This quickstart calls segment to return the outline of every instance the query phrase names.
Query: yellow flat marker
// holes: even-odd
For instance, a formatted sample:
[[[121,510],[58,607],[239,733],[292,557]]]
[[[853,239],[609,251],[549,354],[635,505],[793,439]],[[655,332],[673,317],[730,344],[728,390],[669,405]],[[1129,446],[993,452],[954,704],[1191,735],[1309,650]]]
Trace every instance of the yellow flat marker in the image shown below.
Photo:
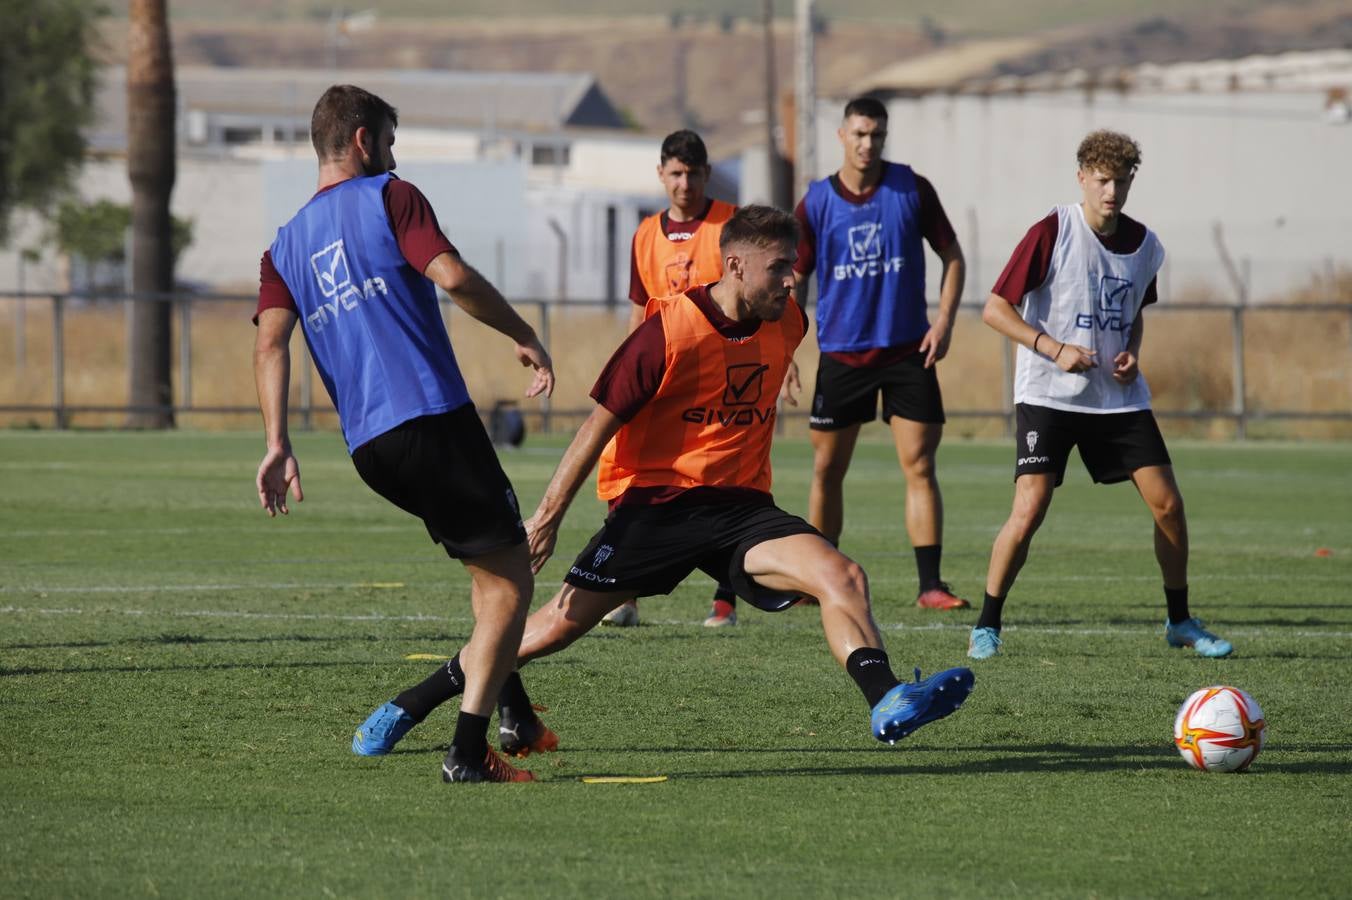
[[[405,656],[405,659],[410,660],[448,661],[452,658],[444,655],[425,653],[413,653]]]
[[[625,776],[585,776],[580,779],[583,783],[590,784],[649,784],[667,782],[668,776],[660,775],[658,776],[635,777]]]
[[[368,583],[358,583],[356,587],[380,589],[398,589],[407,586],[402,582],[370,582]]]

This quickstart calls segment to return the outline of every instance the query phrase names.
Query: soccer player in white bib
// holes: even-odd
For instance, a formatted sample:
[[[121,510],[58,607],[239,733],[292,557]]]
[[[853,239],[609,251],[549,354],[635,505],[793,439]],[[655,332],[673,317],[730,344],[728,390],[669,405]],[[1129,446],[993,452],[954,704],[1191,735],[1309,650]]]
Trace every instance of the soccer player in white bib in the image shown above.
[[[1030,229],[1015,250],[985,304],[983,321],[1018,344],[1015,383],[1017,458],[1013,507],[993,546],[980,618],[970,634],[969,657],[986,659],[1001,651],[1002,608],[1064,473],[1071,449],[1076,446],[1095,483],[1133,482],[1154,517],[1154,545],[1163,580],[1167,611],[1165,638],[1170,647],[1190,647],[1205,657],[1225,657],[1233,645],[1209,631],[1189,612],[1187,579],[1188,537],[1182,497],[1173,475],[1170,457],[1151,410],[1149,389],[1138,365],[1146,307],[1156,300],[1156,275],[1164,260],[1164,249],[1155,233],[1122,213],[1140,161],[1140,146],[1125,134],[1100,129],[1086,136],[1077,151],[1081,203],[1057,207]]]

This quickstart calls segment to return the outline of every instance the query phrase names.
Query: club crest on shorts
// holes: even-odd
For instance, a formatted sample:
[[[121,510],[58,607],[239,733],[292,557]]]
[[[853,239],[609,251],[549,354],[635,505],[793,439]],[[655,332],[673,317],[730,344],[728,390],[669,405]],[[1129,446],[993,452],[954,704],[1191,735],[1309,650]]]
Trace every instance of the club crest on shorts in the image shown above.
[[[608,544],[602,544],[595,552],[592,565],[593,570],[597,569],[613,556],[614,548]]]
[[[1028,451],[1030,454],[1034,452],[1037,441],[1039,436],[1037,430],[1029,430],[1026,435],[1026,440]]]

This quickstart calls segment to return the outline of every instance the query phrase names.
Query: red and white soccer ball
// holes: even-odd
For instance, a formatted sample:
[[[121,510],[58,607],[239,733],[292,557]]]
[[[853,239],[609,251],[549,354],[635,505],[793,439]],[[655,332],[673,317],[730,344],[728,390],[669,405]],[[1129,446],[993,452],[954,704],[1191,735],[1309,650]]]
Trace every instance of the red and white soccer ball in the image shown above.
[[[1245,770],[1261,751],[1265,741],[1266,725],[1262,710],[1256,701],[1244,691],[1228,686],[1211,686],[1197,691],[1187,698],[1179,710],[1174,725],[1174,742],[1183,758],[1195,768],[1212,772],[1235,772]]]

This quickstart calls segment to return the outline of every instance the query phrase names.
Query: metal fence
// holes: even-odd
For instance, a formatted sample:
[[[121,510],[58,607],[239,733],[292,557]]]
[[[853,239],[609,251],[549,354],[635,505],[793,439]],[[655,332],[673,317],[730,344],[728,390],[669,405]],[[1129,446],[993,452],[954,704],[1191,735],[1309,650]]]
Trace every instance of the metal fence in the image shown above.
[[[1255,423],[1265,421],[1352,423],[1352,303],[1270,303],[1234,304],[1161,302],[1148,315],[1146,344],[1180,340],[1175,326],[1189,316],[1212,324],[1193,327],[1178,357],[1209,359],[1171,380],[1193,399],[1181,402],[1156,390],[1156,413],[1159,418],[1228,423],[1231,435],[1245,439]],[[83,415],[122,415],[146,410],[126,405],[124,391],[108,386],[112,364],[91,372],[90,352],[72,353],[69,345],[73,322],[98,317],[78,330],[97,332],[101,341],[116,344],[116,316],[135,299],[172,303],[175,317],[175,400],[170,408],[176,416],[257,414],[251,391],[227,400],[201,398],[197,382],[217,379],[221,365],[202,360],[212,346],[212,328],[195,328],[194,317],[232,305],[242,326],[253,309],[254,296],[220,294],[143,297],[115,294],[93,297],[64,294],[0,293],[0,336],[8,330],[13,357],[8,372],[0,364],[0,412],[34,425],[68,429]],[[978,394],[957,395],[944,383],[949,418],[1002,421],[1006,434],[1013,430],[1013,345],[979,324],[980,302],[967,302],[961,308],[955,347],[979,340],[967,363],[945,363],[947,373],[984,366],[986,383]],[[530,301],[512,304],[533,323],[558,364],[585,350],[603,361],[622,336],[627,303]],[[304,342],[297,340],[291,415],[297,428],[330,427],[333,408],[323,389],[317,391]],[[573,403],[545,400],[523,412],[534,429],[546,432],[571,428],[591,411],[585,396],[575,393]],[[555,343],[556,324],[587,310],[614,317],[613,333],[592,332]],[[1306,402],[1266,398],[1254,386],[1255,357],[1264,355],[1264,381],[1293,379]],[[475,337],[456,334],[469,322],[447,299],[444,312],[460,356]],[[71,396],[73,378],[91,379],[103,387],[97,401]],[[780,426],[807,418],[805,406],[781,410]],[[231,358],[230,368],[248,373],[248,360]],[[595,377],[600,365],[579,369],[583,380]],[[1154,385],[1160,363],[1145,367]],[[1199,390],[1198,383],[1210,379],[1212,390]],[[1255,336],[1253,323],[1261,320],[1265,327]],[[804,385],[811,392],[810,370],[805,372]],[[109,393],[123,397],[123,403],[106,398]],[[250,339],[237,333],[235,344]]]

